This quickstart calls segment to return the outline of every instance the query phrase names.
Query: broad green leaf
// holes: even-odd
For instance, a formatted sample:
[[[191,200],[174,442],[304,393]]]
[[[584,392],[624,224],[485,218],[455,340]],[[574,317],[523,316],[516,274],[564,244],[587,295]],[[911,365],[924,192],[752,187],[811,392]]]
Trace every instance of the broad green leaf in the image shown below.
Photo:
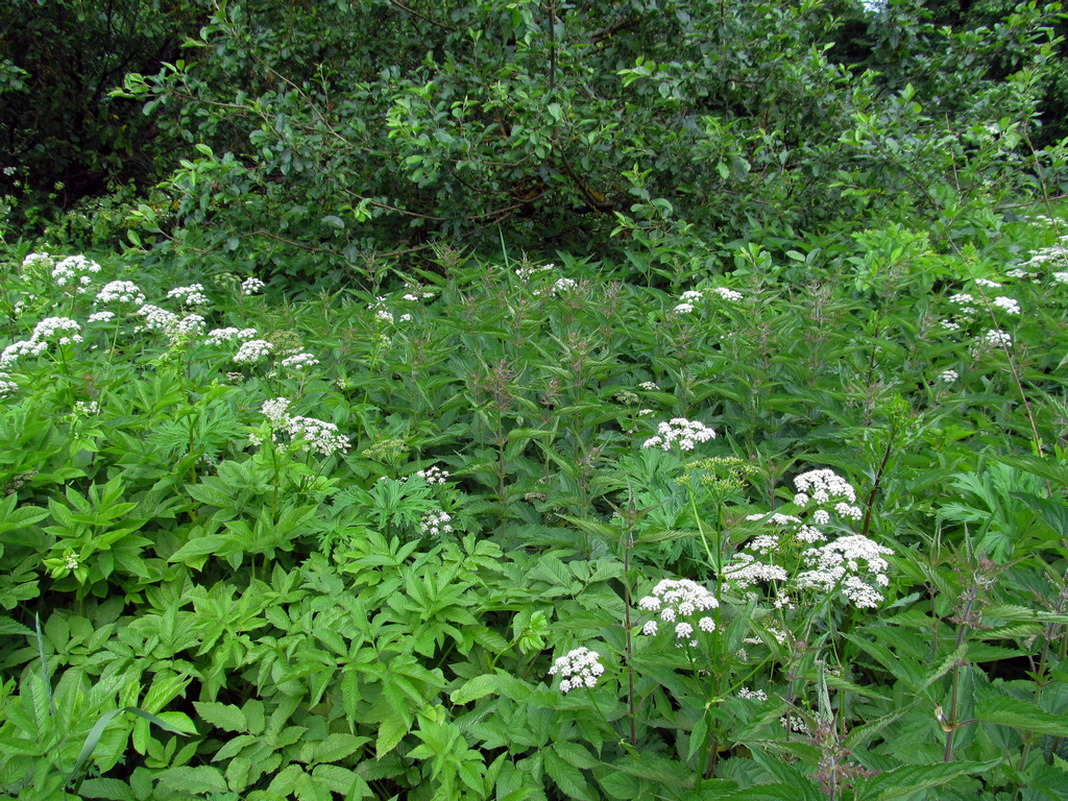
[[[483,697],[489,694],[498,692],[500,681],[497,674],[483,674],[472,678],[467,681],[459,688],[450,694],[450,702],[458,705],[465,704]]]
[[[1063,715],[1052,714],[1041,709],[1030,702],[1007,698],[998,698],[987,701],[982,701],[976,705],[975,714],[976,719],[982,722],[1006,726],[1043,735],[1058,737],[1068,737],[1068,719]]]
[[[862,797],[874,801],[892,801],[909,797],[920,791],[943,785],[965,775],[980,773],[995,767],[1001,760],[993,760],[985,762],[958,762],[923,765],[906,765],[883,772],[862,782]]]
[[[212,766],[183,766],[167,769],[159,774],[159,783],[174,791],[189,793],[226,793],[228,789],[222,771]]]
[[[198,702],[193,703],[200,717],[217,728],[239,733],[244,733],[249,731],[248,721],[243,711],[236,706],[215,702]]]

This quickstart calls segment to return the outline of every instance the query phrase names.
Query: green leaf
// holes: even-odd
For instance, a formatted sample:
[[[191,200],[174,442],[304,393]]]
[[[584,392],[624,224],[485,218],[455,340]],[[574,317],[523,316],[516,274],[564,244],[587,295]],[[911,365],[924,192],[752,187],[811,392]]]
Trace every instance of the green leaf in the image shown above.
[[[118,779],[110,778],[95,778],[84,781],[78,793],[84,798],[99,799],[107,799],[111,801],[137,801],[137,797],[129,784]]]
[[[398,716],[391,716],[386,718],[380,723],[376,743],[376,758],[380,759],[395,748],[410,729],[411,723]]]
[[[35,633],[31,629],[6,616],[0,616],[0,635],[32,635]]]
[[[179,549],[168,558],[169,562],[195,563],[203,557],[214,555],[225,555],[233,551],[229,538],[222,535],[206,535],[191,540]]]
[[[578,799],[582,801],[594,801],[595,797],[581,772],[576,768],[562,759],[556,751],[554,747],[541,751],[543,756],[545,769],[548,774],[567,797]]]
[[[938,763],[926,765],[906,765],[883,772],[864,781],[862,792],[858,792],[858,796],[873,801],[891,801],[911,796],[920,791],[946,784],[962,776],[986,771],[998,765],[1001,760],[991,760],[986,762],[966,762]]]
[[[1068,737],[1068,719],[1063,715],[1052,714],[1041,709],[1030,702],[1007,698],[996,698],[989,701],[978,703],[974,715],[981,722],[1006,726],[1043,735],[1058,737]]]
[[[159,783],[172,791],[187,793],[226,793],[228,788],[222,772],[217,768],[210,766],[182,766],[168,769],[159,774]]]
[[[247,719],[243,711],[236,706],[215,702],[194,702],[198,715],[207,722],[218,728],[233,732],[244,733],[250,731]]]
[[[470,679],[459,688],[450,694],[450,702],[458,705],[465,704],[483,697],[489,694],[498,692],[500,685],[500,680],[498,674],[483,674]]]

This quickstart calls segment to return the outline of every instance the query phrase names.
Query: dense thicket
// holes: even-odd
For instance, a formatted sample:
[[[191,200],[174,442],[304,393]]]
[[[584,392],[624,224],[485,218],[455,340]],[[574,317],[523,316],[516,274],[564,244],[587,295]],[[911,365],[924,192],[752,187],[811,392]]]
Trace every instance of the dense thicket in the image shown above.
[[[800,3],[651,0],[582,4],[553,0],[420,2],[300,3],[126,2],[106,5],[72,2],[14,3],[3,41],[4,108],[0,129],[19,170],[13,177],[38,191],[62,181],[60,200],[128,178],[161,182],[131,217],[134,241],[195,257],[241,258],[296,276],[336,279],[378,254],[418,252],[441,242],[499,246],[501,237],[525,249],[559,247],[594,254],[623,239],[649,247],[669,263],[701,241],[708,253],[740,236],[825,228],[838,220],[925,215],[956,225],[966,206],[990,208],[1049,178],[1037,153],[1042,103],[1052,104],[1059,65],[1053,30],[1058,4],[895,2],[875,11],[848,0],[808,0]],[[122,98],[106,94],[128,72]],[[141,103],[143,116],[128,114],[131,97]]]

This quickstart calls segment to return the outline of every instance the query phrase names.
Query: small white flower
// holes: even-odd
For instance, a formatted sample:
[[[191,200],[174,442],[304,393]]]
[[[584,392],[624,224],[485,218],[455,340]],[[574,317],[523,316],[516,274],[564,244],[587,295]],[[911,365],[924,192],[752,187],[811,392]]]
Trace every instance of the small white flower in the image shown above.
[[[205,306],[209,304],[209,300],[204,291],[204,286],[198,282],[189,286],[173,288],[167,292],[167,298],[178,298],[182,304],[189,307],[198,306]]]
[[[737,291],[722,287],[711,288],[711,292],[718,295],[725,300],[736,302],[743,300],[743,295]]]
[[[996,281],[984,278],[977,278],[974,283],[978,286],[986,288],[999,288],[1003,285]]]
[[[955,383],[959,378],[959,373],[953,369],[946,369],[939,374],[939,380],[945,383]]]
[[[992,305],[1002,309],[1009,314],[1017,315],[1021,313],[1021,310],[1018,302],[1012,298],[1004,296],[999,296],[992,301]]]
[[[747,687],[743,687],[738,692],[738,697],[742,699],[750,700],[765,701],[769,699],[765,691],[760,689],[755,690],[751,690]]]
[[[988,346],[993,347],[997,347],[1008,348],[1012,346],[1012,337],[1009,333],[999,330],[991,329],[986,332],[983,338],[983,342]]]
[[[432,536],[437,536],[452,532],[453,528],[450,524],[452,518],[448,513],[439,510],[426,513],[420,521],[420,527],[423,534],[428,534]]]
[[[449,472],[435,465],[426,469],[417,471],[416,475],[422,477],[429,486],[435,484],[444,485],[449,476]]]
[[[240,346],[237,352],[233,357],[233,361],[238,364],[254,364],[263,360],[270,354],[273,349],[273,345],[268,341],[255,339],[246,341]]]
[[[0,398],[6,397],[15,393],[18,391],[18,386],[14,381],[10,380],[10,375],[0,371]]]
[[[300,370],[317,365],[321,362],[312,354],[305,352],[301,352],[283,358],[280,363],[283,367]]]
[[[94,305],[106,303],[125,303],[140,306],[145,303],[145,295],[137,285],[129,281],[112,281],[107,284],[97,293]]]
[[[598,653],[585,647],[580,647],[570,651],[564,656],[557,658],[548,672],[550,676],[559,674],[562,678],[560,686],[561,691],[566,694],[572,689],[583,687],[592,689],[596,684],[598,679],[604,672],[604,668],[600,661],[600,657]]]
[[[716,434],[713,429],[698,421],[690,421],[683,418],[675,418],[670,421],[659,423],[657,427],[658,434],[646,440],[643,444],[642,448],[659,447],[665,451],[670,451],[676,443],[683,451],[692,450],[696,442],[706,442],[715,438]]]
[[[258,293],[264,289],[266,285],[263,281],[255,277],[248,277],[241,284],[240,290],[243,295],[250,296]]]

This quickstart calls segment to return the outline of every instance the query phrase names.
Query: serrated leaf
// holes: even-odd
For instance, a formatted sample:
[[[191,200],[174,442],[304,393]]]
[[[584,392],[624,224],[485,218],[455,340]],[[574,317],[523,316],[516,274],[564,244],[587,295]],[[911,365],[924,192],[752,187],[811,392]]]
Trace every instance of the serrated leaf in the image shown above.
[[[483,697],[489,694],[498,692],[500,681],[498,674],[483,674],[470,679],[459,688],[450,694],[450,702],[458,705],[465,704]]]
[[[962,776],[985,771],[998,765],[1001,760],[991,760],[986,762],[966,762],[938,763],[927,765],[906,765],[883,772],[866,780],[863,785],[863,792],[857,794],[873,801],[891,801],[911,796],[920,791],[946,784]]]
[[[218,728],[233,732],[244,733],[249,731],[248,721],[243,711],[236,706],[217,702],[198,702],[193,703],[200,717],[207,722]]]
[[[118,779],[110,778],[94,778],[85,780],[81,786],[79,793],[83,798],[94,799],[107,799],[111,801],[136,801],[137,798],[129,784]]]
[[[210,766],[200,766],[194,767],[184,766],[168,769],[159,774],[159,783],[170,789],[187,793],[227,793],[227,786],[222,772],[217,768]]]
[[[562,759],[557,753],[554,747],[541,752],[545,769],[548,774],[567,797],[578,799],[582,801],[594,801],[595,797],[581,772],[576,768]]]
[[[1043,735],[1058,737],[1068,737],[1068,720],[1065,716],[1049,713],[1026,701],[1007,698],[997,698],[990,701],[978,703],[974,715],[981,722],[1007,726]]]
[[[640,797],[641,782],[639,778],[627,773],[619,771],[613,771],[600,778],[598,782],[601,789],[611,797],[623,801],[633,801]]]
[[[191,540],[179,549],[168,558],[168,562],[178,562],[195,561],[200,558],[215,555],[225,555],[233,551],[228,538],[222,535],[205,535]]]
[[[410,729],[410,722],[403,719],[398,716],[389,716],[380,723],[376,743],[376,758],[380,759],[395,748]]]
[[[554,744],[553,748],[560,757],[570,764],[581,769],[591,769],[597,767],[602,763],[597,759],[580,743],[569,741],[559,741]]]
[[[33,635],[33,631],[24,625],[6,616],[0,616],[0,635]]]

